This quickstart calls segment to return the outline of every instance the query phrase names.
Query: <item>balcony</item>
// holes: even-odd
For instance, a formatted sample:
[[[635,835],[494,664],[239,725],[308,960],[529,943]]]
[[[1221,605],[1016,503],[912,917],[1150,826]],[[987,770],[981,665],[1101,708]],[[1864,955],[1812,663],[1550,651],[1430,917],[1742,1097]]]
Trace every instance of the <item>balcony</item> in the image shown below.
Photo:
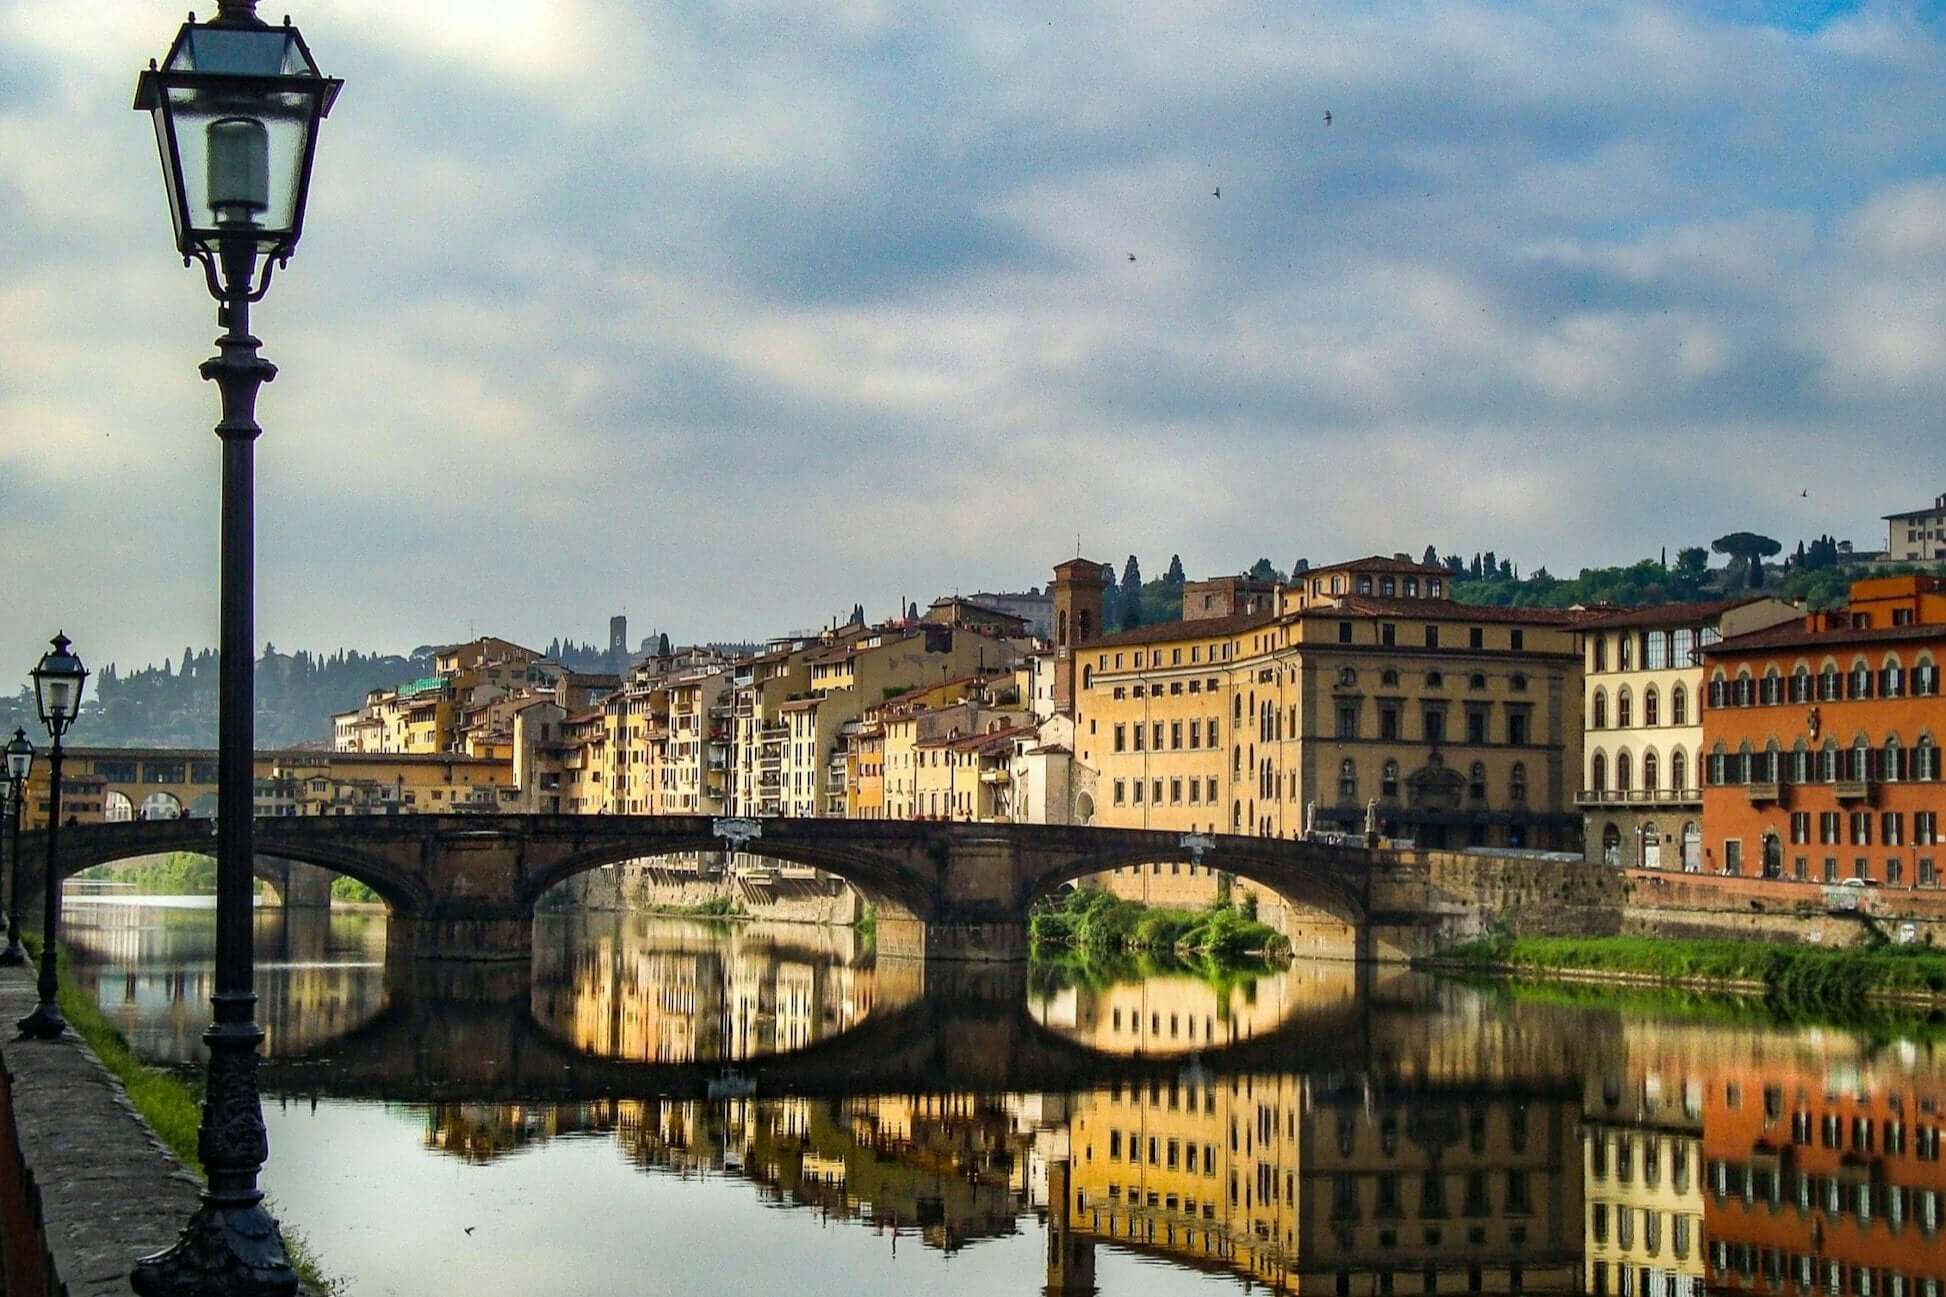
[[[1873,796],[1873,787],[1869,780],[1843,780],[1832,785],[1836,799],[1840,801],[1871,801]]]
[[[1647,807],[1680,806],[1699,806],[1703,797],[1700,789],[1661,788],[1663,789],[1593,790],[1585,789],[1578,792],[1575,799],[1577,806],[1612,806],[1625,805]]]
[[[1788,802],[1788,785],[1774,781],[1770,782],[1751,783],[1744,786],[1749,803],[1753,805],[1772,803],[1782,806]]]

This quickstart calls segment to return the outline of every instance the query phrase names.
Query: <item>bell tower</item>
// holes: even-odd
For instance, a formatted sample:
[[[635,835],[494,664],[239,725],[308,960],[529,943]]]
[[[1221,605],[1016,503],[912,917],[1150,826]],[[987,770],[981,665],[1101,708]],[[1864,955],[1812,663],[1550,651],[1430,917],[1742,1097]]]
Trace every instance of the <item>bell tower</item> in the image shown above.
[[[1054,626],[1055,675],[1055,709],[1064,714],[1073,715],[1077,684],[1075,651],[1102,636],[1104,594],[1109,572],[1103,565],[1077,557],[1055,566],[1051,586]]]

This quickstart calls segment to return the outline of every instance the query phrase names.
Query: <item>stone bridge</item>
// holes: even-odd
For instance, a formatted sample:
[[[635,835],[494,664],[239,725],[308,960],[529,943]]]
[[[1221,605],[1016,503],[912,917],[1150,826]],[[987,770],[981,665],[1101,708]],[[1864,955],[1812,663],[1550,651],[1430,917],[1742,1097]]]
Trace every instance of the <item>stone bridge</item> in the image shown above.
[[[259,818],[254,841],[259,854],[346,874],[370,886],[389,906],[388,945],[397,953],[436,959],[527,959],[536,903],[554,885],[585,870],[672,853],[738,849],[823,870],[854,884],[877,908],[880,952],[933,959],[1016,960],[1027,954],[1026,919],[1031,902],[1073,880],[1122,867],[1175,863],[1219,871],[1277,893],[1298,909],[1320,914],[1350,937],[1339,956],[1385,959],[1409,958],[1443,941],[1475,934],[1504,913],[1518,925],[1545,924],[1545,912],[1614,900],[1613,872],[1569,861],[1379,851],[1285,839],[1088,827],[796,818],[725,820],[702,816],[401,815],[393,816]],[[146,853],[213,850],[211,821],[189,820],[66,826],[61,835],[61,875]],[[35,895],[46,846],[39,831],[23,835],[23,896]]]

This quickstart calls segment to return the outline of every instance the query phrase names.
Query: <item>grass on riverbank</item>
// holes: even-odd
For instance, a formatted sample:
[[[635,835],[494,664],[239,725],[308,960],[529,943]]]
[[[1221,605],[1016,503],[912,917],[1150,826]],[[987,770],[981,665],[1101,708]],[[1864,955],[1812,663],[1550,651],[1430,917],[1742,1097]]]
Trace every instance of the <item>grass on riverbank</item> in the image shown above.
[[[1878,945],[1838,948],[1739,941],[1597,937],[1593,938],[1496,938],[1467,943],[1444,952],[1443,956],[1483,969],[1505,965],[1541,974],[1556,972],[1641,974],[1687,982],[1748,982],[1760,985],[1768,996],[1807,1005],[1853,1005],[1873,995],[1946,995],[1946,952],[1925,946]]]
[[[1030,938],[1033,946],[1071,947],[1097,951],[1171,951],[1228,961],[1257,952],[1278,957],[1288,951],[1288,942],[1280,933],[1255,919],[1254,913],[1225,903],[1197,911],[1153,908],[1118,897],[1102,889],[1082,887],[1036,907],[1030,919]]]
[[[163,1141],[200,1179],[204,1177],[198,1146],[204,1074],[163,1070],[143,1063],[133,1052],[127,1040],[99,1008],[95,1000],[70,979],[63,978],[55,999],[70,1027],[123,1084],[135,1109]],[[287,1222],[280,1221],[288,1255],[299,1276],[315,1291],[335,1296],[344,1292],[344,1282],[325,1273],[305,1237]],[[37,935],[23,934],[23,943],[38,963],[41,945]],[[70,967],[67,949],[60,947],[61,967]],[[266,1208],[276,1215],[275,1206],[266,1198]]]
[[[1216,993],[1219,1013],[1226,1012],[1232,992],[1240,990],[1246,1002],[1254,1002],[1257,980],[1280,970],[1268,960],[1250,956],[1220,959],[1171,951],[1132,951],[1051,945],[1037,947],[1028,966],[1028,985],[1031,996],[1049,996],[1073,986],[1100,993],[1118,985],[1152,978],[1189,977],[1209,985]]]
[[[1694,990],[1680,987],[1468,977],[1461,980],[1487,994],[1513,1002],[1554,1005],[1570,1008],[1609,1011],[1765,1030],[1790,1030],[1811,1027],[1831,1028],[1879,1045],[1900,1041],[1936,1041],[1946,1038],[1946,1014],[1894,1002],[1871,1002],[1839,1006],[1808,1005],[1769,997]]]

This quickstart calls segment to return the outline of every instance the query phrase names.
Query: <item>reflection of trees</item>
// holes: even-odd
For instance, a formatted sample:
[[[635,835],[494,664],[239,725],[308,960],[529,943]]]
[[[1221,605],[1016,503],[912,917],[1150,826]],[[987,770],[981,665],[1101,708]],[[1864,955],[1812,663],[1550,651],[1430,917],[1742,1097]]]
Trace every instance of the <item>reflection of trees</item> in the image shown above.
[[[536,1018],[582,1051],[606,1057],[663,1063],[729,1061],[798,1049],[857,1025],[870,1011],[873,999],[873,970],[833,946],[821,930],[779,929],[766,925],[714,925],[598,915],[541,919],[567,928],[566,938],[537,944],[556,953],[536,963],[532,1004]]]
[[[1190,970],[1172,961],[1164,965],[1124,962],[1032,969],[1030,1011],[1039,1023],[1085,1046],[1108,1053],[1189,1054],[1220,1048],[1272,1032],[1297,1013],[1343,1006],[1357,999],[1357,966],[1313,963],[1237,976],[1236,971]]]

